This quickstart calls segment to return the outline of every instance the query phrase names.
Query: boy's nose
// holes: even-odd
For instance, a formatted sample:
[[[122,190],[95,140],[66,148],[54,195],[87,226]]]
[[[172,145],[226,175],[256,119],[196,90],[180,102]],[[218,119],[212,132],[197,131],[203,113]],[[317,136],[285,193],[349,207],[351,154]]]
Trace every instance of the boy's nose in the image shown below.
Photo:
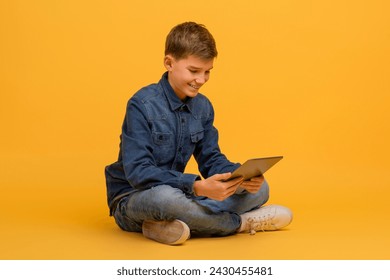
[[[196,83],[202,85],[207,82],[207,77],[202,75],[202,76],[197,77],[195,80]]]

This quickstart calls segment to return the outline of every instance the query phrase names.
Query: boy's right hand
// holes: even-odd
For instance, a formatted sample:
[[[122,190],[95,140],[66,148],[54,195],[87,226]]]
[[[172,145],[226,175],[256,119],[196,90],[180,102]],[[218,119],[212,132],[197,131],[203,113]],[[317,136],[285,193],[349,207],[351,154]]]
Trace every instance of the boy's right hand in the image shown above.
[[[235,193],[238,186],[243,182],[243,178],[239,177],[225,182],[231,175],[231,173],[224,173],[222,174],[216,174],[206,179],[195,181],[193,188],[194,192],[197,196],[205,196],[211,199],[213,199],[218,201],[222,201]]]

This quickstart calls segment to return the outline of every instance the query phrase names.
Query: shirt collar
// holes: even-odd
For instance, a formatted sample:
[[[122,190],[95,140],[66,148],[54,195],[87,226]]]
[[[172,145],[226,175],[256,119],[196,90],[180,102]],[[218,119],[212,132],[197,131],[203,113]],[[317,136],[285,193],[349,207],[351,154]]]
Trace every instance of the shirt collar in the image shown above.
[[[166,96],[170,107],[172,111],[179,110],[179,109],[187,107],[190,112],[193,113],[193,103],[194,105],[193,99],[195,98],[189,98],[184,102],[180,100],[174,91],[169,83],[168,78],[168,72],[165,72],[162,77],[160,81],[160,83],[162,86],[164,93]]]

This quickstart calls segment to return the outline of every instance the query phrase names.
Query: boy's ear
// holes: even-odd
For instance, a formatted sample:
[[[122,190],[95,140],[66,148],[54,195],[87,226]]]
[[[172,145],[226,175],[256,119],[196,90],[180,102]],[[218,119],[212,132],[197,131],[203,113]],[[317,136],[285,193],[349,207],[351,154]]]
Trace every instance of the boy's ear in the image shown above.
[[[173,64],[174,58],[170,55],[166,55],[164,58],[164,65],[167,70],[170,71],[172,67],[172,62]]]

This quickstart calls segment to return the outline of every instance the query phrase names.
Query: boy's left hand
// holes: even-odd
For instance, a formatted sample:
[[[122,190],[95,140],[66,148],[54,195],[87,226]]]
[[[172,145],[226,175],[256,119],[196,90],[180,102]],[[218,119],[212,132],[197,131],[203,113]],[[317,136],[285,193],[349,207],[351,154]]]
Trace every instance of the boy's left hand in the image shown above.
[[[260,189],[264,181],[264,179],[263,175],[260,176],[251,178],[250,180],[245,181],[241,183],[240,187],[244,188],[246,190],[250,193],[257,193]]]

